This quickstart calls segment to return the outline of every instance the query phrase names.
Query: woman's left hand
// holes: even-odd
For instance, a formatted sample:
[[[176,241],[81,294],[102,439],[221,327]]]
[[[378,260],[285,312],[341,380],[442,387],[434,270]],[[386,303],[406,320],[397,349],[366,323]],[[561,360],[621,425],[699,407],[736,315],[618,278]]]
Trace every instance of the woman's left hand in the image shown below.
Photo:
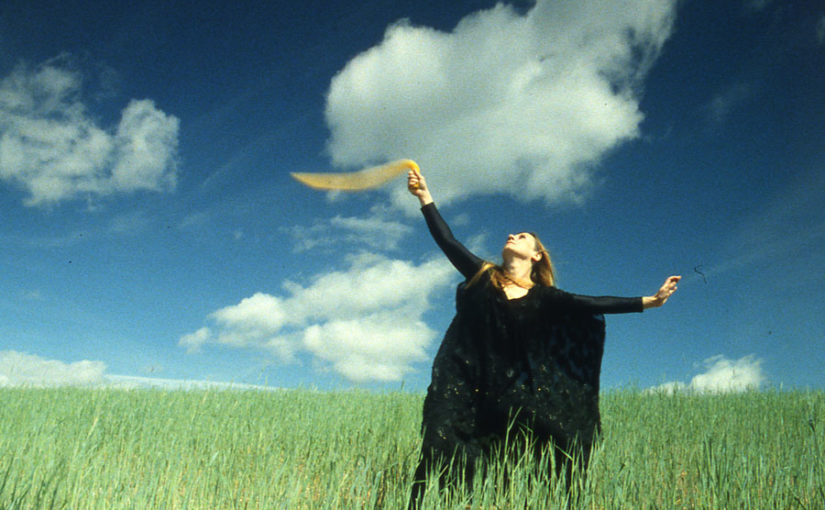
[[[682,276],[669,276],[666,280],[657,293],[653,296],[643,298],[643,308],[648,309],[646,308],[658,307],[662,306],[677,289],[677,285]]]

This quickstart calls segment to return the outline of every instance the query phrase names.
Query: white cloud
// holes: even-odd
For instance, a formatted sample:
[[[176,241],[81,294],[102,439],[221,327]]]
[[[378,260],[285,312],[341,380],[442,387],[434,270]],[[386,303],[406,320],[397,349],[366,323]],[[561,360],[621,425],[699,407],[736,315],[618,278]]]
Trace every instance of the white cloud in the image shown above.
[[[116,191],[149,190],[158,191],[175,188],[176,182],[176,157],[179,120],[174,117],[157,110],[151,100],[132,100],[124,111],[114,140],[116,149],[115,160],[111,173],[110,186]]]
[[[504,192],[521,199],[543,199],[547,202],[577,200],[592,184],[590,169],[611,149],[638,136],[643,115],[639,110],[640,84],[670,34],[675,13],[675,2],[658,0],[565,2],[540,0],[524,16],[505,4],[467,16],[449,33],[401,22],[387,28],[383,42],[352,59],[332,80],[327,96],[326,121],[332,133],[327,145],[335,165],[355,167],[406,157],[417,160],[442,200],[458,199],[474,194]],[[402,204],[404,189],[395,189],[395,203]]]
[[[38,356],[14,351],[0,351],[0,387],[7,386],[46,387],[71,385],[88,386],[101,384],[105,381],[104,375],[107,366],[103,362],[86,360],[70,363],[45,359]]]
[[[174,189],[176,182],[179,119],[158,110],[151,100],[132,100],[123,111],[118,126],[112,130],[99,126],[83,101],[82,88],[84,76],[73,68],[68,58],[56,58],[34,68],[22,64],[0,81],[0,180],[15,184],[28,192],[26,205],[35,206],[50,204],[79,197],[102,196],[139,190],[162,191]]]
[[[383,251],[389,251],[396,250],[400,241],[413,230],[410,226],[388,218],[385,211],[374,208],[368,217],[350,217],[338,215],[330,219],[316,222],[310,227],[295,226],[286,229],[295,240],[295,251],[299,253],[319,249],[327,250],[340,249],[341,242],[361,250],[369,249]]]
[[[759,388],[764,382],[766,378],[761,367],[762,361],[752,355],[743,357],[737,360],[731,360],[721,355],[717,355],[703,361],[706,371],[693,377],[688,384],[676,381],[669,382],[650,389],[654,391],[662,391],[668,393],[672,393],[676,391],[688,391],[698,393],[715,393],[738,392]]]
[[[86,360],[69,363],[48,359],[35,355],[13,351],[0,351],[0,387],[13,387],[36,388],[72,386],[112,388],[116,389],[157,388],[167,390],[214,389],[249,390],[274,390],[278,388],[238,383],[202,380],[190,380],[114,375],[106,373],[106,364],[101,361],[92,361]]]
[[[208,343],[269,351],[285,362],[293,362],[298,353],[310,354],[314,360],[353,381],[396,381],[411,371],[411,364],[426,359],[425,348],[435,339],[436,333],[423,322],[422,316],[430,307],[432,293],[448,284],[453,268],[441,257],[416,265],[410,262],[372,254],[362,254],[350,258],[348,269],[320,275],[307,287],[290,281],[284,285],[285,295],[279,296],[257,293],[237,304],[220,309],[208,316],[212,324],[180,339],[179,344],[192,351]]]
[[[210,338],[212,334],[210,329],[208,327],[204,327],[192,333],[185,335],[179,339],[179,345],[186,348],[188,352],[192,353],[200,351],[200,349]]]
[[[306,349],[319,359],[331,363],[334,370],[350,380],[358,382],[373,380],[384,381],[401,379],[404,375],[413,371],[409,363],[426,359],[425,349],[432,339],[434,333],[420,319],[420,315],[411,317],[396,310],[390,310],[383,313],[379,312],[347,320],[341,319],[311,326],[304,331],[303,344]]]

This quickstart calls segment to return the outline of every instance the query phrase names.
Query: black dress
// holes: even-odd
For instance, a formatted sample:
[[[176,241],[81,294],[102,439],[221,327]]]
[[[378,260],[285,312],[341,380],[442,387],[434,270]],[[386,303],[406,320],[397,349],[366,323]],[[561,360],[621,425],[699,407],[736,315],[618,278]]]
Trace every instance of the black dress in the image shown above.
[[[570,294],[554,287],[534,286],[524,297],[508,300],[503,292],[495,288],[486,273],[470,285],[469,280],[476,275],[484,262],[455,239],[433,203],[421,208],[430,231],[440,248],[466,280],[457,287],[456,314],[445,335],[434,361],[431,381],[424,404],[422,458],[416,473],[411,503],[413,507],[423,492],[425,475],[435,461],[458,460],[467,483],[471,482],[475,462],[489,456],[510,430],[530,430],[537,452],[549,443],[555,445],[558,460],[561,449],[570,454],[576,447],[579,460],[586,465],[594,435],[601,429],[598,403],[599,379],[605,332],[604,313],[642,312],[642,298],[593,297]]]

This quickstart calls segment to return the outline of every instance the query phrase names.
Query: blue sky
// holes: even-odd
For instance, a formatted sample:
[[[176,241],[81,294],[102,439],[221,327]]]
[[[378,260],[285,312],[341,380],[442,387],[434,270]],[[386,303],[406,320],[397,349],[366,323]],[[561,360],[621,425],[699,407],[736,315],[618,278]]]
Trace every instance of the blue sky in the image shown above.
[[[405,157],[419,162],[443,214],[459,238],[481,255],[495,260],[509,231],[535,230],[552,252],[562,289],[583,294],[638,295],[653,293],[669,274],[683,274],[680,290],[663,309],[610,318],[602,375],[603,387],[825,387],[825,306],[820,298],[825,258],[825,6],[815,1],[667,2],[528,2],[446,1],[290,2],[108,3],[5,0],[0,12],[0,385],[193,381],[295,387],[425,390],[434,353],[453,314],[453,291],[459,279],[433,244],[402,179],[370,193],[328,194],[300,186],[288,173],[346,171]]]

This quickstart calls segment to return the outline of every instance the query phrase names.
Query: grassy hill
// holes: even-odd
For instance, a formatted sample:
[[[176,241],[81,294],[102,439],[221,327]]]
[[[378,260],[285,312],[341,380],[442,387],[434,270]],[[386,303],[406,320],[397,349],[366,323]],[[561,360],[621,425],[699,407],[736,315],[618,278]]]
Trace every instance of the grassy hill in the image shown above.
[[[53,389],[0,388],[0,509],[43,508],[237,509],[243,508],[404,508],[420,446],[419,428],[423,395],[350,391],[321,393],[307,390],[261,391],[207,390],[180,391],[59,388]],[[574,479],[572,494],[561,490],[561,485],[536,475],[533,463],[514,462],[506,482],[498,473],[475,481],[474,494],[427,494],[427,508],[552,508],[567,505],[571,508],[824,508],[825,499],[825,391],[770,391],[720,395],[655,394],[623,389],[602,395],[603,435],[587,477]]]

